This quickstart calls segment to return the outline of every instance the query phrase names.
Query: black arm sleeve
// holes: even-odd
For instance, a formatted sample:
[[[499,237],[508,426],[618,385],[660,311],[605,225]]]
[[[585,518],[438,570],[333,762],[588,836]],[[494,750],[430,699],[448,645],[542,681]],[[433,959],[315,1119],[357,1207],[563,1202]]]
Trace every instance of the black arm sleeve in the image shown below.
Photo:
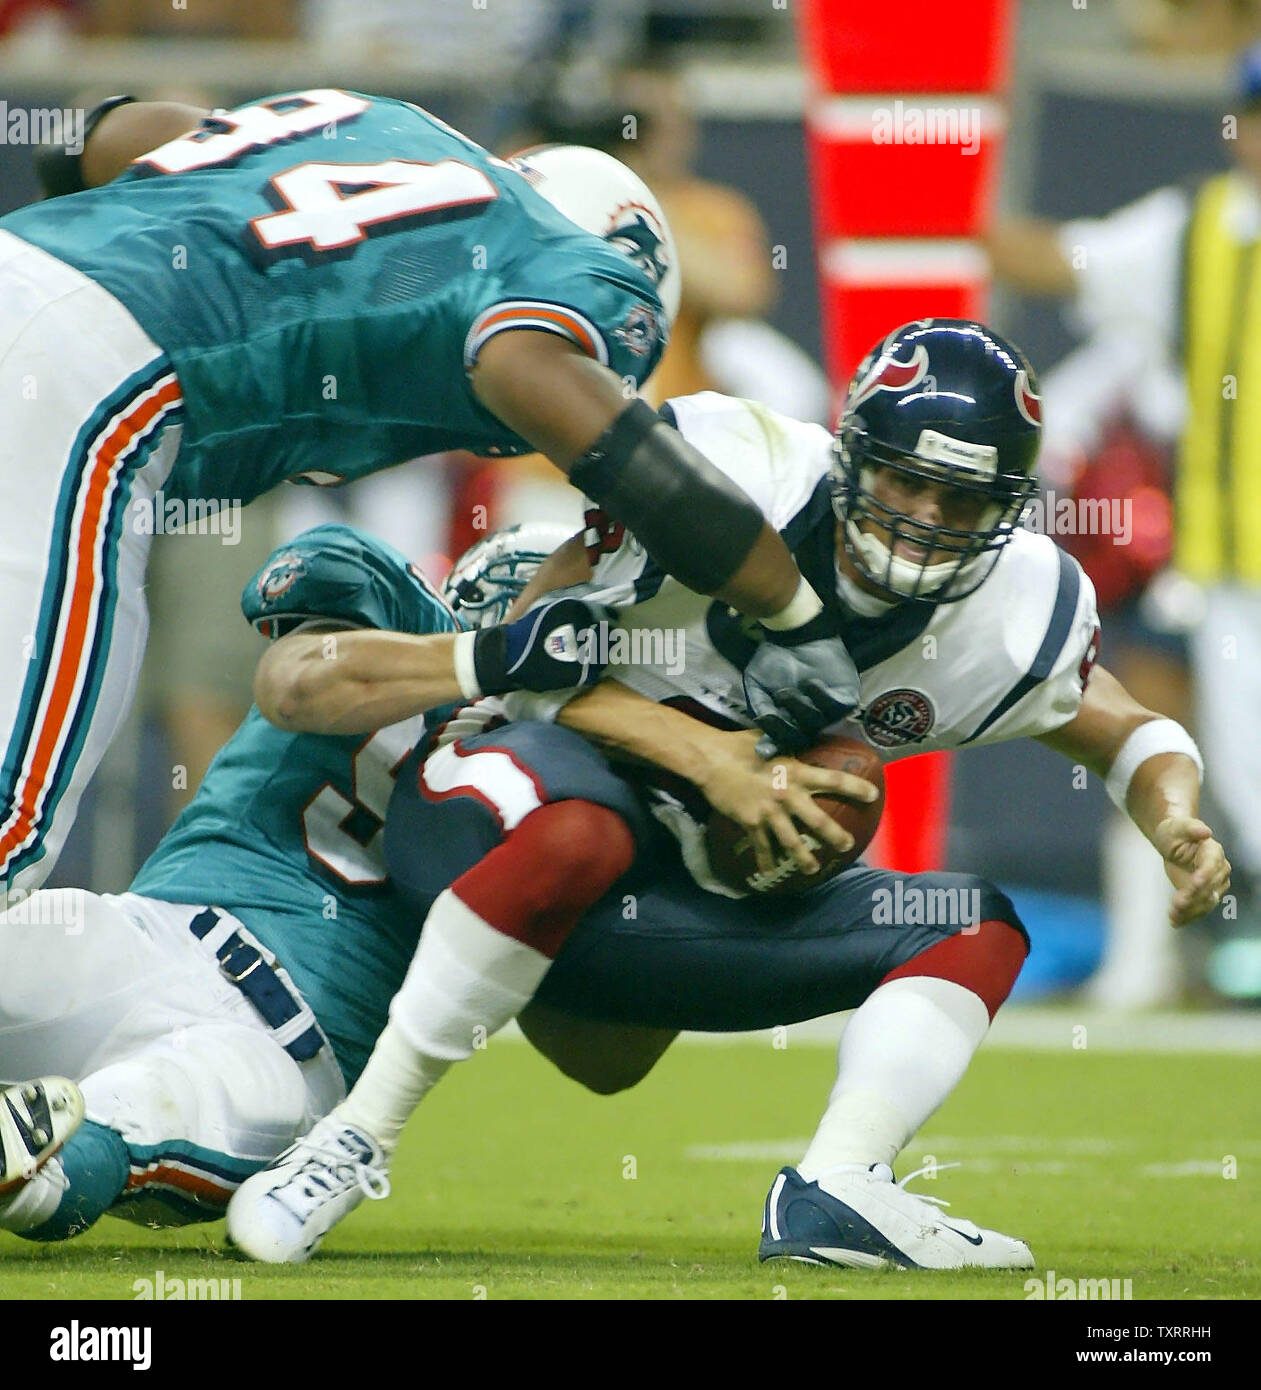
[[[37,177],[46,198],[52,198],[85,190],[82,176],[81,159],[88,140],[100,120],[110,111],[119,106],[133,102],[137,99],[129,95],[119,95],[108,98],[88,113],[84,121],[82,142],[76,145],[45,145],[37,147],[34,157]]]
[[[751,499],[643,401],[636,399],[574,464],[569,479],[617,520],[625,524],[662,568],[690,589],[709,595],[722,588],[744,563],[765,523],[761,512]]]

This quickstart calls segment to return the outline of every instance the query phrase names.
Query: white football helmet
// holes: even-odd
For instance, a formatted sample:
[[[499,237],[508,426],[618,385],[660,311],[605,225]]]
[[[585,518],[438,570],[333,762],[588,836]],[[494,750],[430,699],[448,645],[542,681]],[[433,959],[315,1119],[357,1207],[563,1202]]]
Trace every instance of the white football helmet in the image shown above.
[[[573,534],[573,528],[562,524],[538,522],[520,524],[492,533],[472,546],[455,562],[441,587],[442,596],[465,627],[480,628],[501,623],[515,598],[521,593],[546,558]]]
[[[681,293],[681,277],[677,248],[659,202],[638,175],[610,154],[587,146],[557,144],[532,147],[508,159],[507,163],[521,173],[536,191],[572,222],[614,245],[636,263],[655,283],[670,325],[677,315]]]

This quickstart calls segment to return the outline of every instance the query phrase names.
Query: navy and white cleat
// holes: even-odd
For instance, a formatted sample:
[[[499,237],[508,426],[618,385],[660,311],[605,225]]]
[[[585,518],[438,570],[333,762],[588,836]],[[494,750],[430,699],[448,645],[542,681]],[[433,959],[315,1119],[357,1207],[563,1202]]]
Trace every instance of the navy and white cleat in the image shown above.
[[[844,1165],[822,1175],[823,1182],[808,1182],[791,1166],[780,1170],[765,1203],[759,1261],[784,1258],[823,1265],[862,1268],[954,1269],[968,1267],[1027,1269],[1034,1267],[1034,1257],[1025,1242],[959,1219],[944,1219],[939,1208],[949,1205],[941,1199],[906,1192],[904,1184],[926,1170],[920,1169],[897,1184],[888,1165]]]
[[[85,1112],[84,1101],[78,1086],[64,1077],[49,1076],[7,1086],[0,1091],[0,1197],[15,1191],[38,1172],[44,1165],[81,1126]]]
[[[391,1190],[381,1147],[364,1131],[342,1123],[330,1114],[268,1166],[248,1179],[235,1192],[227,1210],[227,1231],[231,1242],[254,1260],[270,1263],[302,1263],[317,1249],[326,1234],[365,1198],[384,1199]]]

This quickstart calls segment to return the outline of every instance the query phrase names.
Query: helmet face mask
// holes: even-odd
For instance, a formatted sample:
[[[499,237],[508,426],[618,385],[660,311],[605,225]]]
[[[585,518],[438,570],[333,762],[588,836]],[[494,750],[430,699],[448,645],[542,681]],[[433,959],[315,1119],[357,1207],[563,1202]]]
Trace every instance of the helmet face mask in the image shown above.
[[[572,534],[570,527],[548,523],[524,523],[492,534],[472,546],[455,562],[441,586],[442,596],[465,628],[483,628],[503,623],[509,609],[551,553]]]
[[[869,353],[854,379],[834,444],[833,499],[843,551],[865,586],[889,601],[957,602],[974,592],[987,579],[1038,486],[1034,467],[1040,431],[1039,406],[1031,371],[1018,350],[969,320],[924,320],[897,330]]]

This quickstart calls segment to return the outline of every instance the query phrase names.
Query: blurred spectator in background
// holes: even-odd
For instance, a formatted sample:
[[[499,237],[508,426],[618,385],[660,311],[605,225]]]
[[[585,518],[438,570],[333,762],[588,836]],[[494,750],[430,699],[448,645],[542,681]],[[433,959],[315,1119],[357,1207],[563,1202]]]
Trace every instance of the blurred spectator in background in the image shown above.
[[[79,0],[78,8],[84,13],[87,31],[100,36],[136,38],[223,38],[288,39],[297,35],[301,0],[214,0],[210,3],[187,2],[173,4],[171,0]]]
[[[83,17],[84,0],[0,0],[0,40],[21,39],[43,34],[57,36],[77,28]]]
[[[990,242],[995,276],[1022,291],[1071,298],[1078,326],[1090,334],[1097,362],[1112,362],[1111,378],[1119,391],[1158,408],[1167,402],[1177,434],[1173,565],[1179,580],[1165,580],[1150,597],[1148,611],[1173,594],[1189,627],[1197,735],[1205,757],[1209,792],[1224,814],[1237,888],[1223,908],[1207,970],[1212,987],[1230,997],[1261,1000],[1261,820],[1255,813],[1261,779],[1261,741],[1256,716],[1261,706],[1261,289],[1261,45],[1246,51],[1239,63],[1238,110],[1225,115],[1222,128],[1235,168],[1188,187],[1163,187],[1105,218],[1054,224],[1026,220],[999,225]],[[1149,704],[1178,718],[1171,687]],[[1187,600],[1187,584],[1198,586],[1199,604]]]
[[[679,250],[683,298],[662,361],[640,393],[653,404],[708,389],[759,401],[791,417],[827,423],[831,397],[825,375],[807,354],[764,320],[777,292],[773,251],[764,221],[754,203],[740,190],[703,179],[694,172],[699,130],[675,74],[631,70],[617,75],[585,60],[548,69],[539,82],[540,94],[528,107],[524,124],[501,141],[501,155],[539,144],[572,143],[602,148],[634,169],[659,198]],[[496,524],[546,520],[572,522],[581,520],[581,498],[543,460],[516,460],[510,471],[490,464],[497,481]]]
[[[828,382],[816,364],[795,344],[764,321],[777,293],[772,244],[760,211],[742,191],[700,178],[693,170],[699,134],[678,78],[667,73],[630,73],[624,85],[626,110],[635,122],[633,138],[625,138],[607,148],[638,172],[660,198],[679,248],[683,281],[683,300],[668,348],[650,386],[658,401],[707,389],[760,401],[793,418],[826,423],[830,407]]]
[[[423,70],[464,69],[475,63],[479,81],[485,81],[487,101],[496,100],[493,85],[541,54],[555,35],[560,16],[557,0],[457,0],[304,0],[302,8],[303,32],[322,55],[347,63],[413,57]]]
[[[1082,563],[1096,587],[1108,667],[1144,705],[1189,726],[1192,710],[1185,635],[1198,609],[1198,592],[1166,570],[1172,547],[1172,506],[1167,484],[1182,415],[1180,381],[1164,364],[1149,362],[1140,341],[1101,329],[1042,377],[1044,437],[1040,468],[1049,515],[1061,497],[1084,505],[1116,499],[1125,508],[1120,545],[1116,534],[1059,535],[1056,539]],[[1100,855],[1107,926],[1104,957],[1088,988],[1093,1001],[1112,1008],[1141,1009],[1177,1001],[1185,976],[1180,938],[1166,928],[1166,917],[1173,890],[1149,844],[1126,815],[1115,812],[1105,826]]]
[[[412,460],[342,487],[291,486],[280,491],[278,505],[278,527],[284,536],[291,536],[310,527],[336,521],[371,532],[413,559],[433,583],[442,581],[453,556],[462,552],[453,548],[451,533],[456,520],[457,501],[465,475],[481,466],[471,455],[450,454]]]
[[[1261,0],[1118,0],[1123,22],[1138,46],[1152,53],[1181,56],[1189,54],[1233,53],[1261,36]]]
[[[635,70],[592,87],[558,72],[548,84],[548,93],[532,105],[525,128],[510,143],[516,147],[553,141],[596,145],[624,161],[644,179],[660,200],[679,249],[684,298],[665,354],[645,393],[656,402],[706,389],[757,400],[795,418],[827,422],[831,405],[826,378],[808,355],[765,321],[777,290],[772,244],[760,211],[742,191],[701,178],[694,171],[699,132],[676,74]]]

